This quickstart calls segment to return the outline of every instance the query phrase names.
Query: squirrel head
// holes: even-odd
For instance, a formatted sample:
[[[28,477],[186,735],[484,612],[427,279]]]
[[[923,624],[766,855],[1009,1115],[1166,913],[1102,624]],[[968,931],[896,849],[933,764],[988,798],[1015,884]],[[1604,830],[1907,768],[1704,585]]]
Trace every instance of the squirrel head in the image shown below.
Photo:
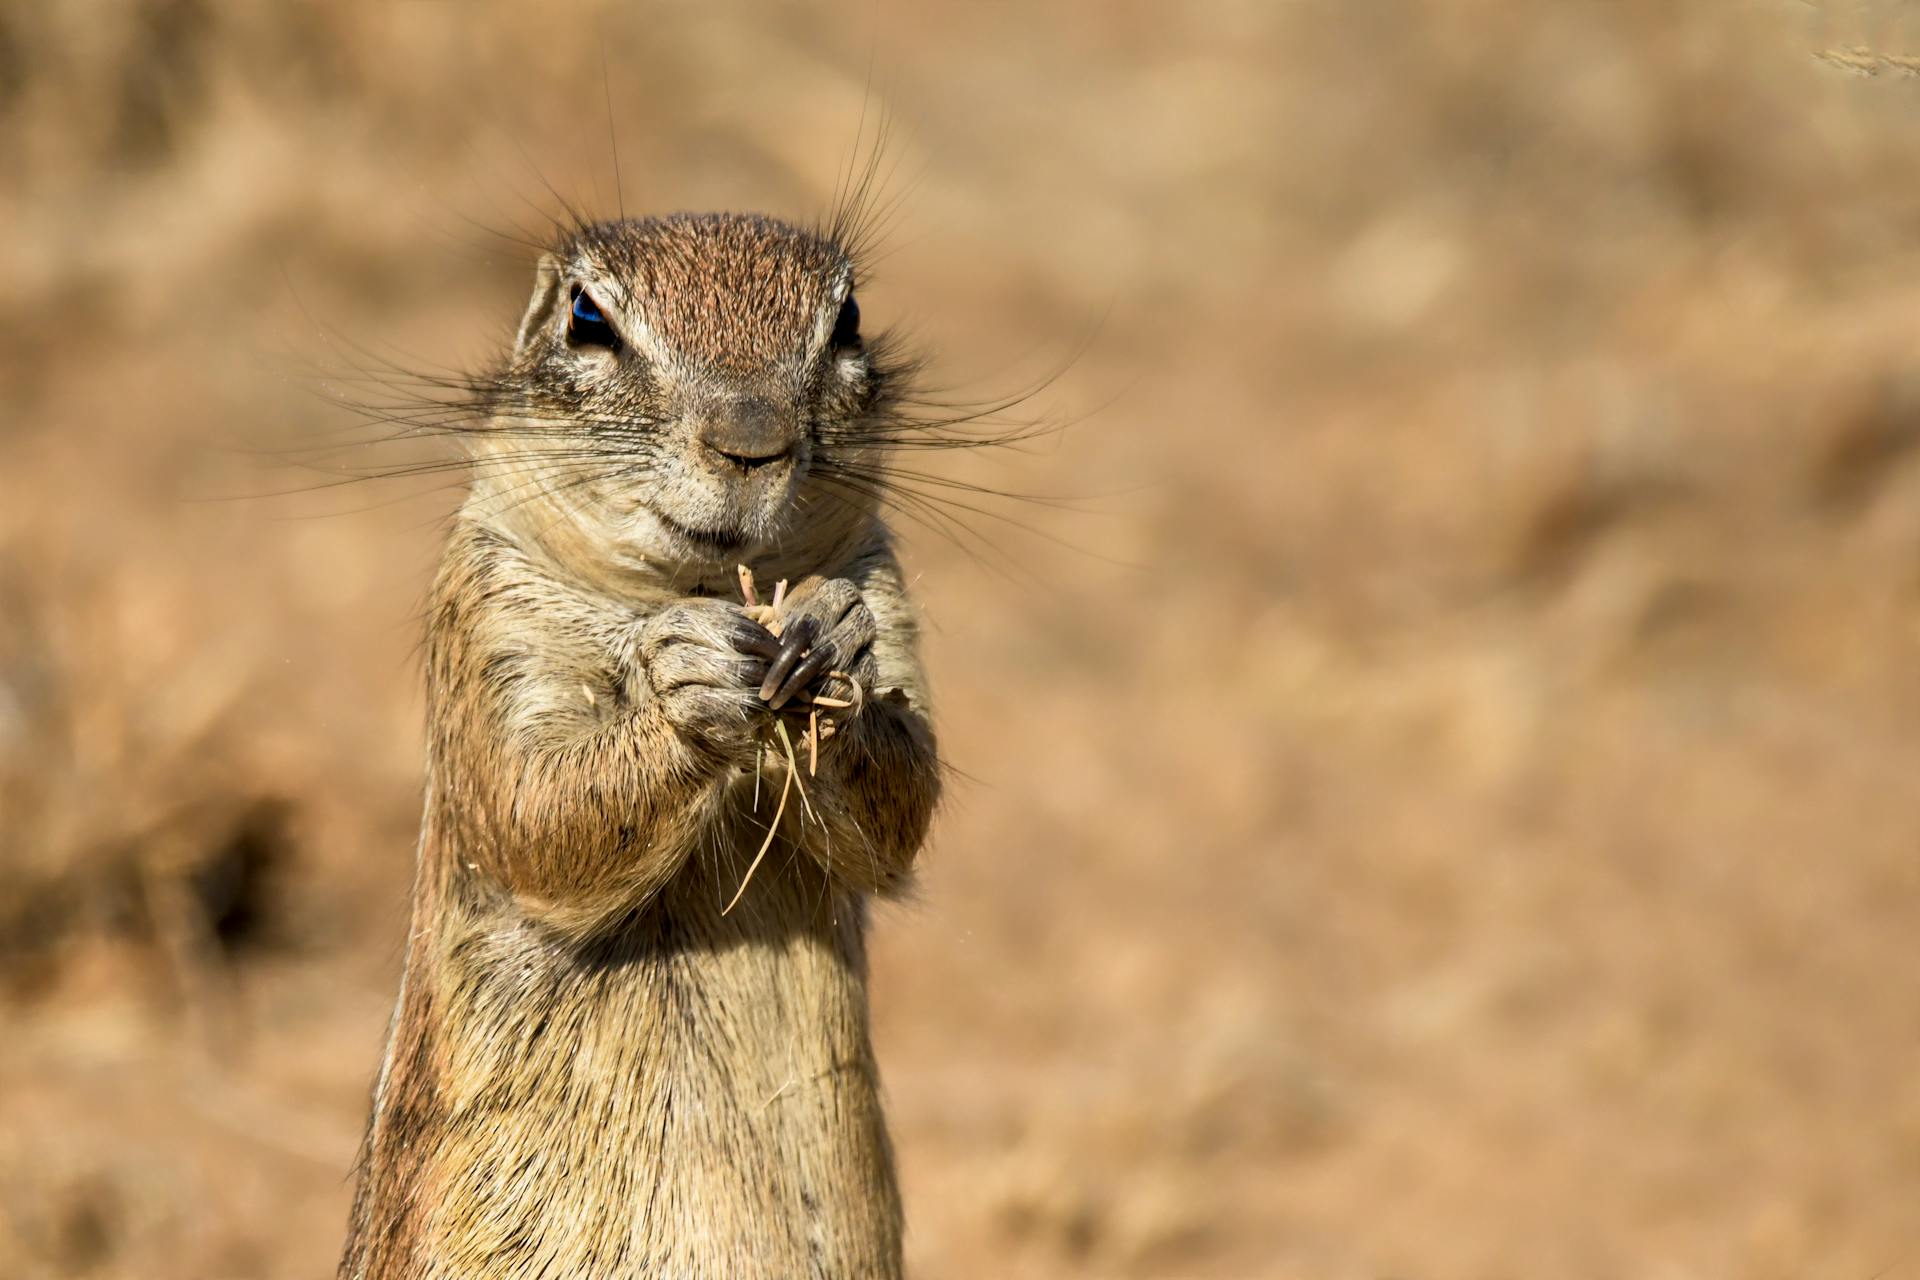
[[[476,453],[475,501],[544,540],[572,542],[571,560],[604,556],[609,568],[705,579],[736,564],[845,540],[872,521],[879,494],[865,462],[885,433],[873,430],[908,369],[862,335],[852,257],[829,237],[767,218],[732,214],[685,215],[605,222],[575,228],[539,260],[533,293],[505,367],[482,384],[488,428],[470,434]]]

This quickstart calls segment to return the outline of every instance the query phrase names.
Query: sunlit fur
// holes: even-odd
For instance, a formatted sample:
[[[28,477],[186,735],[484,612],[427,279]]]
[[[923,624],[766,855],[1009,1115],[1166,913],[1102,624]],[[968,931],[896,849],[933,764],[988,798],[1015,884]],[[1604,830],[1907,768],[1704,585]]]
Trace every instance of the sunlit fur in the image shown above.
[[[913,614],[883,521],[877,468],[898,428],[900,382],[879,348],[834,349],[827,340],[854,269],[834,239],[756,217],[688,216],[571,231],[543,260],[512,354],[450,419],[473,452],[473,488],[451,535],[427,619],[429,775],[405,978],[373,1104],[341,1276],[357,1280],[681,1277],[888,1277],[900,1274],[900,1211],[867,1029],[865,901],[904,888],[938,794],[938,768]],[[788,616],[814,612],[874,687],[863,712],[823,746],[805,823],[795,802],[737,907],[723,915],[766,833],[785,765],[771,758],[756,789],[757,744],[770,720],[752,666],[731,645],[736,562],[797,583]],[[573,286],[585,287],[624,340],[620,351],[568,342],[566,315]],[[782,461],[742,469],[700,440],[717,432],[791,444]]]

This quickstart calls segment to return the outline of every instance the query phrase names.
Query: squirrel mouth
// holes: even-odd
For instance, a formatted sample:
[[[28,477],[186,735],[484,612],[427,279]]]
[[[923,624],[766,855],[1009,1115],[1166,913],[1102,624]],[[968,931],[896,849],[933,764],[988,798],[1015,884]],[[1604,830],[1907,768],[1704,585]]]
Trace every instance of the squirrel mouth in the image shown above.
[[[650,513],[670,532],[684,540],[717,552],[726,552],[738,548],[745,541],[743,533],[736,530],[706,530],[690,527],[649,506]]]

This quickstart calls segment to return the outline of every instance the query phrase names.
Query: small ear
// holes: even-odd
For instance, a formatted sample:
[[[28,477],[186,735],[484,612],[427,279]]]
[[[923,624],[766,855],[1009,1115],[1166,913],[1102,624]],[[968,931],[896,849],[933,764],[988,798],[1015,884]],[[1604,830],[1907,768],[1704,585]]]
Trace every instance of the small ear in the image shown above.
[[[518,329],[515,344],[516,353],[523,352],[537,333],[553,316],[560,296],[563,277],[562,265],[557,257],[551,253],[543,253],[537,265],[535,287],[531,300]]]

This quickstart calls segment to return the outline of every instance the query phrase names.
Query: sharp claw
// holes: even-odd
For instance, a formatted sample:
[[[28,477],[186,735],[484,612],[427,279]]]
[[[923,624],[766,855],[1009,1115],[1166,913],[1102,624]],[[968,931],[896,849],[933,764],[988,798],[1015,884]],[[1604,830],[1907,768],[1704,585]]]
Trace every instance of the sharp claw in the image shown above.
[[[741,618],[730,639],[733,648],[741,653],[771,660],[777,658],[781,651],[781,642],[762,626],[748,619]]]
[[[783,686],[809,646],[818,627],[812,618],[803,616],[786,626],[781,638],[782,644],[760,688],[760,696],[777,710],[786,700],[786,696],[775,700],[774,695]]]
[[[792,671],[771,701],[773,707],[778,708],[797,693],[811,684],[813,680],[832,665],[833,653],[830,646],[822,645],[814,649],[799,666]]]
[[[730,639],[735,650],[741,653],[770,660],[777,658],[782,650],[781,640],[758,624],[744,618]]]

